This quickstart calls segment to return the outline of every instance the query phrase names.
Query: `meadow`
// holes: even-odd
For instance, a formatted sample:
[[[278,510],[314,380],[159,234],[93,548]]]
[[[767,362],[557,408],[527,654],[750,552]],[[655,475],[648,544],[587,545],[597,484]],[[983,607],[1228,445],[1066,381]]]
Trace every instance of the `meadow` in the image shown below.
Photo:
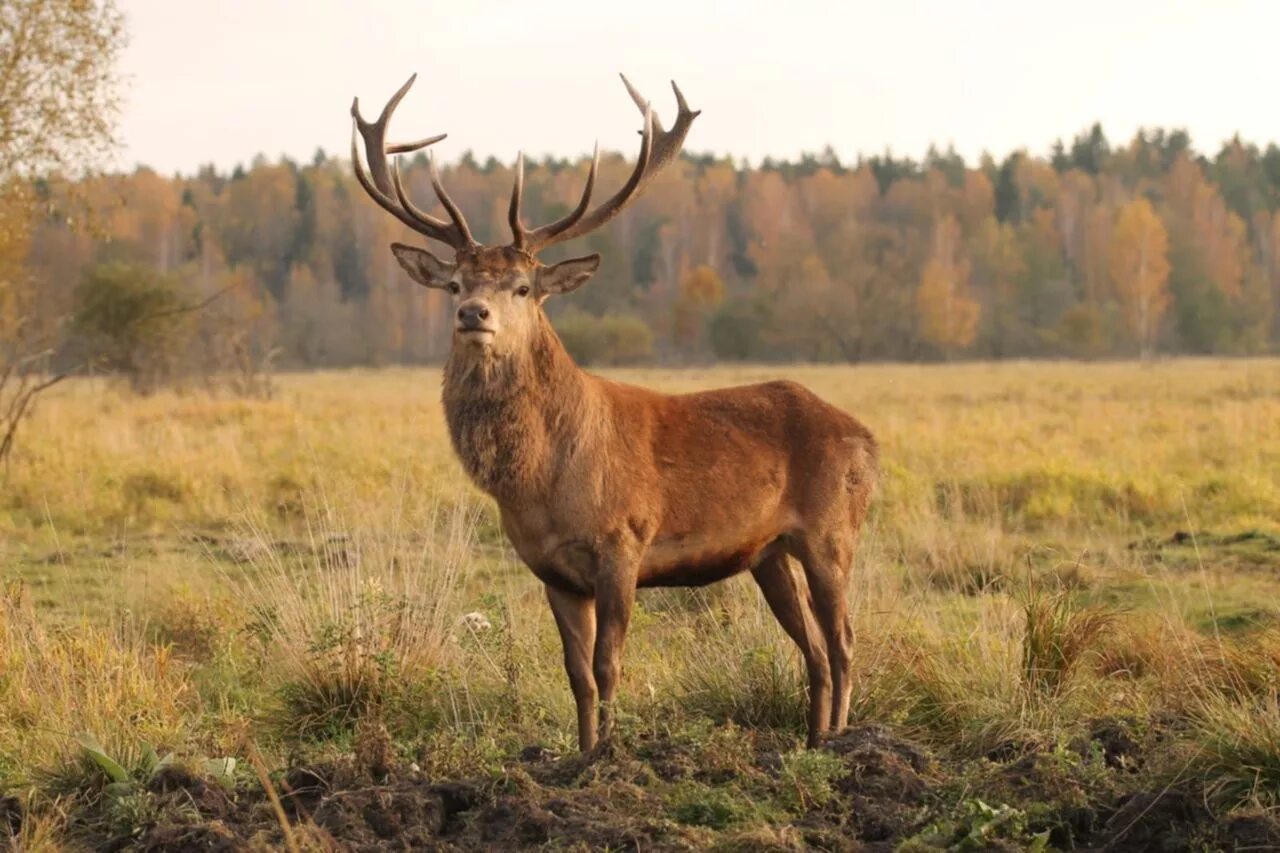
[[[576,756],[572,705],[554,625],[537,582],[504,545],[493,505],[467,483],[451,453],[439,404],[439,369],[391,368],[277,376],[271,400],[170,392],[141,397],[101,378],[67,382],[41,402],[0,485],[0,830],[19,849],[335,849],[512,847],[794,849],[1270,849],[1280,831],[1280,360],[1173,360],[1145,364],[1042,362],[616,370],[611,377],[677,392],[787,376],[860,417],[880,439],[884,473],[850,584],[857,626],[853,727],[819,751],[802,750],[805,700],[798,656],[747,577],[703,589],[643,591],[624,660],[619,736],[591,762]]]

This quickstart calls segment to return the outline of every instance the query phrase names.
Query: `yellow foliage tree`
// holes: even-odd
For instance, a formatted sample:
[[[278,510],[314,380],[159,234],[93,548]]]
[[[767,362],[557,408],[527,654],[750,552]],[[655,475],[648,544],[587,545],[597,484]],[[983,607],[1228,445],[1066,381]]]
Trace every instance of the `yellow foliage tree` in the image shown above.
[[[705,263],[690,270],[681,281],[679,297],[674,307],[673,330],[677,342],[684,345],[696,344],[701,336],[708,315],[724,302],[725,286],[717,272]]]
[[[113,144],[119,85],[114,62],[125,44],[124,19],[113,0],[6,0],[0,4],[0,152],[0,460],[4,460],[12,450],[18,428],[38,395],[64,377],[62,373],[47,374],[58,320],[38,313],[40,298],[31,283],[25,261],[30,244],[32,225],[40,213],[28,179],[79,171]]]
[[[1210,182],[1201,167],[1184,152],[1171,167],[1168,179],[1168,199],[1171,210],[1171,225],[1175,244],[1186,243],[1195,249],[1211,284],[1225,296],[1233,300],[1241,297],[1249,258],[1248,229],[1243,219],[1228,208],[1217,186]]]
[[[1168,236],[1164,225],[1146,198],[1138,198],[1128,203],[1121,211],[1115,226],[1109,252],[1109,272],[1128,327],[1137,341],[1143,358],[1148,357],[1152,351],[1161,320],[1170,302],[1168,283],[1170,268],[1168,257]]]
[[[0,190],[0,340],[10,340],[15,334],[25,307],[22,303],[23,293],[20,285],[23,275],[23,261],[29,246],[30,216],[29,206],[19,188]]]
[[[953,216],[947,215],[937,222],[934,232],[933,243],[929,259],[925,265],[916,294],[916,304],[922,338],[948,353],[969,346],[975,338],[980,314],[980,305],[968,296],[970,269],[968,261],[960,257],[961,238],[959,224]]]

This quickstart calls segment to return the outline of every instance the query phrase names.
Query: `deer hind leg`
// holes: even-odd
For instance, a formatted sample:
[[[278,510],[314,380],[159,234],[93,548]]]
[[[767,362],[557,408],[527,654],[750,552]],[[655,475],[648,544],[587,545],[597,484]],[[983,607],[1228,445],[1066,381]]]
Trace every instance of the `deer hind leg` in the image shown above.
[[[808,589],[803,577],[783,553],[775,553],[767,556],[751,571],[771,610],[786,632],[798,646],[806,664],[809,688],[808,746],[817,746],[828,725],[832,710],[832,677],[826,645],[812,608]]]
[[[582,753],[591,750],[596,744],[596,724],[597,684],[593,673],[592,658],[596,635],[596,615],[593,601],[590,597],[559,590],[547,585],[546,592],[562,641],[565,667],[576,704],[579,746]]]
[[[854,549],[852,538],[832,534],[801,543],[797,550],[809,587],[814,613],[826,645],[832,681],[833,699],[830,711],[830,726],[836,733],[847,727],[853,685],[852,674],[853,625],[847,599],[847,579]]]

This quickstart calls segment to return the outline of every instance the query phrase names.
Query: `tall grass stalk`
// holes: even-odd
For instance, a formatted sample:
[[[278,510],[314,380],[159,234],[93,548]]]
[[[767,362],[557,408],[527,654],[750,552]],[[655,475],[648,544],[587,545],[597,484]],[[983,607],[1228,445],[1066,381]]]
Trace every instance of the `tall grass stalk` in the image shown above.
[[[82,623],[53,627],[40,617],[22,585],[13,584],[0,591],[0,721],[0,783],[18,784],[50,782],[55,787],[75,787],[82,777],[82,753],[76,737],[90,732],[110,753],[128,764],[146,742],[163,749],[179,749],[188,737],[200,705],[186,666],[172,657],[168,648],[147,641],[143,628],[129,618],[106,627]]]

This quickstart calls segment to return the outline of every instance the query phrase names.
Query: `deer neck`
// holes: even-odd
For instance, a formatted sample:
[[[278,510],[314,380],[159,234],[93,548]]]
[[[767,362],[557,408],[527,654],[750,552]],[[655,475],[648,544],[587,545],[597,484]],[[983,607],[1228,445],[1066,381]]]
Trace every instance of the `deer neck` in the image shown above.
[[[444,369],[443,402],[453,447],[473,481],[500,502],[536,499],[548,495],[563,457],[577,444],[577,433],[594,420],[586,416],[591,403],[586,376],[574,363],[545,316],[541,317],[531,346],[518,353],[504,356],[483,356],[453,348]]]

